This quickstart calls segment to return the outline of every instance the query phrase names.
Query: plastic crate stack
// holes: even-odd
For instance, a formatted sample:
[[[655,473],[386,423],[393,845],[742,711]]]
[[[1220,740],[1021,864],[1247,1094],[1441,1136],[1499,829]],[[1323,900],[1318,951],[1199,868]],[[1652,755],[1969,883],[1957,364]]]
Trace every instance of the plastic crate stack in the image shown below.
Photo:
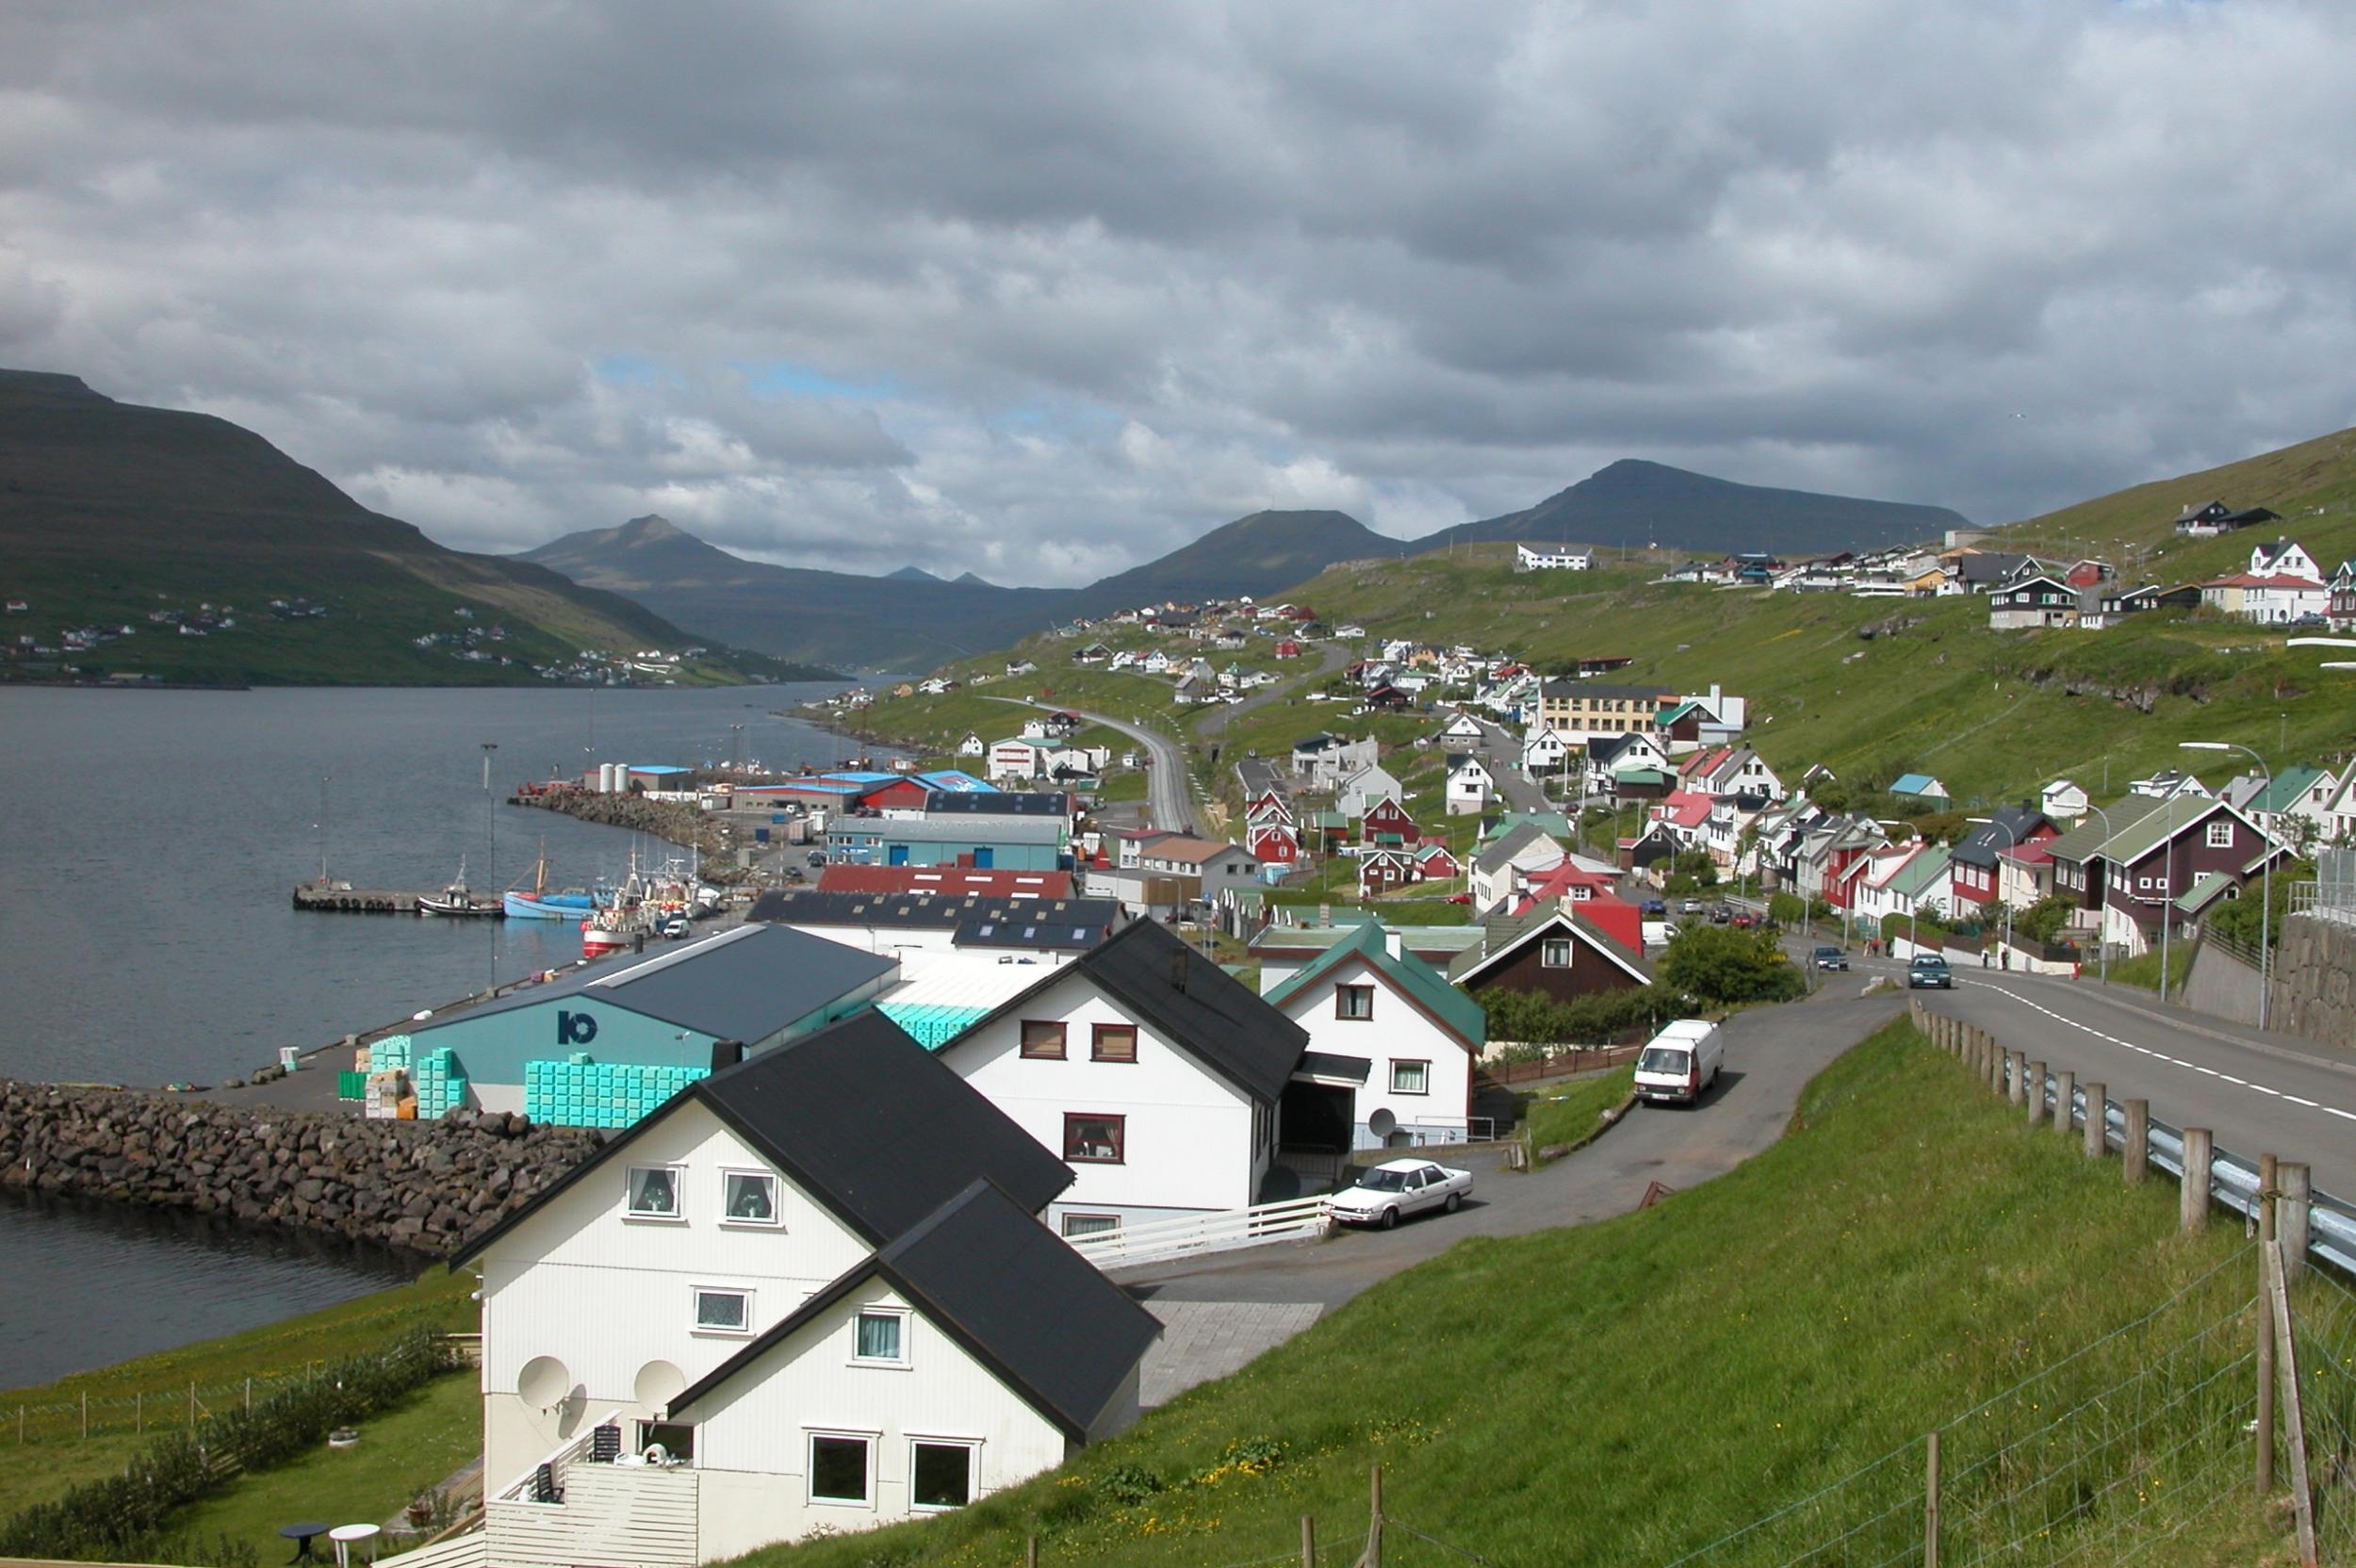
[[[928,1051],[937,1052],[964,1032],[988,1013],[987,1009],[937,1004],[903,1004],[885,1003],[875,1008]]]
[[[581,1052],[565,1060],[534,1060],[526,1063],[525,1114],[534,1121],[611,1129],[627,1128],[657,1109],[680,1089],[710,1074],[707,1068],[597,1063]]]
[[[450,1048],[441,1046],[417,1058],[410,1071],[417,1101],[417,1115],[420,1119],[435,1118],[453,1108],[465,1106],[467,1098],[468,1079],[454,1068]]]

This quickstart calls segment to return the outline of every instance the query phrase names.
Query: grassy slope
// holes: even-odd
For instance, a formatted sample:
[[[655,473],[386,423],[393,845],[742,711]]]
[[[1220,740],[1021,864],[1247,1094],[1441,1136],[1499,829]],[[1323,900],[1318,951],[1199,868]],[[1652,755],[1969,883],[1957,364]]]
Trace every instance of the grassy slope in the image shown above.
[[[1633,1066],[1539,1089],[1529,1097],[1524,1116],[1532,1151],[1579,1144],[1594,1135],[1603,1113],[1624,1103],[1632,1091]]]
[[[0,1392],[0,1441],[14,1437],[13,1413],[20,1403],[37,1412],[28,1421],[27,1453],[41,1462],[0,1468],[0,1514],[54,1496],[72,1484],[116,1471],[145,1445],[133,1429],[132,1395],[144,1395],[150,1425],[170,1421],[173,1411],[185,1412],[188,1385],[198,1383],[201,1403],[223,1405],[237,1397],[243,1379],[261,1381],[301,1370],[315,1362],[346,1356],[422,1322],[453,1331],[471,1331],[479,1325],[471,1275],[450,1275],[436,1266],[413,1283],[255,1329],[120,1364],[41,1386]],[[88,1442],[78,1440],[78,1402],[86,1392],[91,1401],[94,1434]],[[266,1478],[254,1477],[246,1484],[261,1488]],[[395,1496],[384,1512],[408,1500]],[[277,1506],[293,1508],[291,1492]]]
[[[2178,1237],[2171,1186],[2127,1187],[2049,1132],[2035,1134],[1899,1024],[1843,1059],[1808,1089],[1792,1137],[1734,1173],[1647,1210],[1595,1225],[1513,1239],[1473,1239],[1367,1293],[1234,1378],[1193,1391],[1060,1471],[926,1525],[756,1554],[752,1561],[815,1568],[878,1562],[986,1565],[1022,1560],[1023,1536],[1040,1535],[1043,1561],[1209,1567],[1284,1553],[1304,1512],[1336,1544],[1363,1528],[1367,1465],[1385,1464],[1387,1508],[1397,1518],[1503,1563],[1665,1561],[1844,1477],[1987,1399],[1995,1403],[1949,1433],[1951,1476],[2143,1366],[2149,1347],[2119,1339],[2016,1396],[2004,1391],[2151,1307],[2241,1248],[2237,1230]],[[1845,1492],[1711,1561],[1778,1563],[1889,1506],[1897,1539],[1862,1541],[1852,1561],[1878,1560],[1920,1520],[1919,1453],[1884,1468],[1888,1485]],[[2075,1478],[2097,1489],[2120,1477],[2177,1484],[2184,1469],[2124,1443],[2093,1454]],[[1117,1502],[1104,1479],[1127,1466],[1153,1472],[1169,1489],[1132,1505]],[[1262,1439],[1284,1446],[1285,1462],[1262,1475],[1227,1464],[1231,1443]],[[2233,1448],[2242,1413],[2229,1401],[2199,1428]],[[2223,1544],[2204,1521],[2172,1559],[2201,1561]],[[2114,1494],[2073,1527],[2100,1535],[2127,1494]],[[2238,1265],[2213,1287],[2228,1311],[2248,1293]],[[1952,1519],[1988,1498],[1966,1479],[1948,1494]],[[1990,1515],[1981,1547],[2008,1539],[2019,1519]],[[2161,1425],[2153,1446],[2177,1442],[2185,1429]],[[2221,1534],[2251,1534],[2235,1514]]]

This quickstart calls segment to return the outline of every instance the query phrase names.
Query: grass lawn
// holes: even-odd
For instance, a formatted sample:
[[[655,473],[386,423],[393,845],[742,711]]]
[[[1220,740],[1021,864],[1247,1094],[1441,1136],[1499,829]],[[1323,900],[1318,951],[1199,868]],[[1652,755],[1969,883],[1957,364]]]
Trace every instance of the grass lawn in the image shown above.
[[[1390,1516],[1498,1564],[1665,1562],[1832,1488],[1709,1556],[1723,1565],[1920,1560],[1922,1433],[1945,1427],[1949,1554],[1973,1561],[2023,1536],[2046,1563],[2081,1542],[2102,1561],[2114,1527],[2146,1538],[2187,1523],[2165,1561],[2251,1561],[2282,1544],[2251,1519],[2243,1424],[2250,1401],[2244,1312],[2256,1269],[2236,1225],[2179,1236],[2172,1184],[2121,1184],[2115,1162],[2089,1162],[2050,1130],[2033,1131],[1901,1022],[1841,1059],[1807,1090],[1789,1137],[1730,1175],[1603,1223],[1514,1238],[1474,1238],[1361,1296],[1235,1377],[1193,1390],[1058,1471],[930,1522],[756,1553],[753,1561],[805,1567],[1014,1563],[1036,1534],[1043,1562],[1205,1568],[1286,1556],[1305,1513],[1346,1562],[1365,1527],[1368,1466],[1382,1462]],[[1458,1560],[1393,1529],[1397,1561]],[[2185,1302],[2132,1333],[2119,1331],[2183,1292]],[[1831,1556],[1802,1557],[1857,1528]]]
[[[2112,961],[2107,970],[2110,982],[2128,985],[2156,992],[2160,988],[2161,954],[2156,946],[2145,953],[2130,958]],[[2177,997],[2188,978],[2198,946],[2196,939],[2171,942],[2168,956],[2168,996]]]
[[[1602,1113],[1625,1102],[1632,1091],[1633,1067],[1628,1066],[1540,1089],[1529,1096],[1524,1114],[1531,1151],[1579,1144],[1596,1133]]]
[[[220,1537],[253,1545],[266,1562],[284,1546],[275,1533],[281,1526],[301,1520],[383,1523],[481,1453],[482,1402],[477,1372],[467,1369],[439,1377],[361,1427],[361,1441],[352,1448],[337,1451],[320,1444],[305,1457],[273,1470],[235,1478],[212,1497],[186,1511],[173,1526],[193,1540],[208,1544]]]
[[[250,1331],[151,1355],[39,1386],[0,1393],[0,1448],[15,1438],[13,1413],[20,1403],[32,1411],[20,1462],[0,1467],[0,1515],[54,1497],[77,1482],[116,1472],[150,1440],[136,1431],[133,1396],[141,1396],[150,1436],[184,1418],[188,1385],[198,1384],[201,1405],[222,1409],[241,1397],[245,1378],[260,1383],[382,1342],[421,1322],[451,1331],[472,1331],[479,1323],[471,1274],[451,1275],[437,1265],[415,1282]],[[85,1392],[90,1396],[93,1436],[79,1440],[79,1402]]]

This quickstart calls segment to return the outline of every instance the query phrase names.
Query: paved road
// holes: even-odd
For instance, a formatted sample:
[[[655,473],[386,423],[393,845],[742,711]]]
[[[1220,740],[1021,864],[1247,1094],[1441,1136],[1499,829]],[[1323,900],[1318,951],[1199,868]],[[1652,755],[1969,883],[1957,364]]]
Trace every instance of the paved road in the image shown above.
[[[1517,1234],[1608,1217],[1632,1210],[1654,1181],[1681,1191],[1724,1173],[1782,1136],[1806,1083],[1848,1049],[1904,1010],[1904,998],[1890,992],[1861,998],[1858,985],[1836,985],[1801,1003],[1741,1014],[1726,1025],[1727,1061],[1719,1086],[1693,1111],[1639,1106],[1626,1121],[1587,1149],[1527,1176],[1480,1168],[1475,1197],[1459,1214],[1424,1216],[1387,1233],[1353,1232],[1316,1246],[1268,1248],[1182,1266],[1144,1266],[1114,1277],[1148,1301],[1314,1302],[1330,1309],[1400,1270],[1436,1255],[1466,1236]]]
[[[2356,1201],[2356,1054],[2207,1017],[2162,1003],[2149,993],[2089,982],[1959,970],[1955,992],[1919,991],[1926,1007],[1988,1030],[2005,1046],[2104,1085],[2111,1099],[2148,1098],[2153,1117],[2173,1125],[2211,1127],[2220,1148],[2253,1160],[2265,1152],[2309,1163],[2316,1187]],[[1900,965],[1871,961],[1860,967],[1895,972]]]
[[[1143,745],[1151,759],[1146,825],[1179,830],[1200,823],[1193,784],[1176,740],[1167,735],[1105,714],[1058,704],[1055,708],[1129,736]],[[997,701],[1041,709],[1048,706],[1031,698],[991,697]]]
[[[1481,726],[1483,737],[1478,751],[1497,783],[1499,793],[1512,809],[1531,811],[1560,808],[1547,799],[1539,785],[1520,768],[1520,741],[1504,727],[1474,715],[1475,722]]]
[[[1319,682],[1342,668],[1351,659],[1352,649],[1339,642],[1320,645],[1320,665],[1305,677],[1289,679],[1260,690],[1234,704],[1223,704],[1204,713],[1192,727],[1200,737],[1215,741],[1223,736],[1232,720],[1282,698],[1288,699],[1298,694],[1306,686]]]

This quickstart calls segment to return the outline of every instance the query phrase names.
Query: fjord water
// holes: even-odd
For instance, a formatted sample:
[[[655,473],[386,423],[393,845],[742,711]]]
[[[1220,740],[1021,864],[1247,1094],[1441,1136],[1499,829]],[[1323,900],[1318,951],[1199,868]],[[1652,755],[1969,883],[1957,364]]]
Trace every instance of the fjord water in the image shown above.
[[[477,891],[496,891],[527,874],[544,840],[555,881],[582,884],[626,872],[632,835],[501,802],[518,782],[606,760],[690,764],[739,756],[775,767],[836,763],[848,743],[799,722],[771,716],[829,688],[808,686],[679,691],[498,690],[277,690],[206,692],[0,689],[0,1077],[131,1085],[213,1084],[275,1060],[279,1046],[310,1048],[580,956],[580,933],[567,922],[457,922],[292,910],[291,887],[319,874],[322,841],[331,875],[361,887],[439,889],[460,867]],[[378,1251],[164,1220],[102,1205],[0,1202],[0,1277],[42,1282],[0,1311],[0,1389],[254,1324],[373,1289],[417,1264]],[[483,743],[494,743],[489,798],[483,787]]]

